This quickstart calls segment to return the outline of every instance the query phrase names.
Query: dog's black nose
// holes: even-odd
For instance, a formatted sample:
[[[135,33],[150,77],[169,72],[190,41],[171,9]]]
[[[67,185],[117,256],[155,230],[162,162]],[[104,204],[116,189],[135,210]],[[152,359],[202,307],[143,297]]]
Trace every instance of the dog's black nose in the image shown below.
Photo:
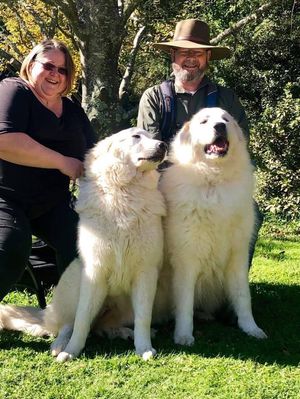
[[[217,123],[214,127],[214,128],[218,135],[222,136],[226,136],[227,130],[226,132],[226,127],[225,123]]]
[[[164,142],[160,141],[157,145],[158,149],[160,149],[162,151],[166,152],[168,148],[168,145]]]

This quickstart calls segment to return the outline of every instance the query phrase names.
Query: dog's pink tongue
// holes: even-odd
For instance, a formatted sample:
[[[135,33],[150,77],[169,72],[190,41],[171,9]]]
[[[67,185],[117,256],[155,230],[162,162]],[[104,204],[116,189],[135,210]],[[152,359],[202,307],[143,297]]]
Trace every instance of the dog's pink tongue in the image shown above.
[[[222,153],[227,151],[228,147],[228,143],[226,140],[219,138],[212,144],[208,147],[208,152],[211,153],[215,153],[217,154]]]
[[[210,149],[212,153],[213,152],[216,153],[223,149],[223,147],[220,147],[214,144],[213,144]]]

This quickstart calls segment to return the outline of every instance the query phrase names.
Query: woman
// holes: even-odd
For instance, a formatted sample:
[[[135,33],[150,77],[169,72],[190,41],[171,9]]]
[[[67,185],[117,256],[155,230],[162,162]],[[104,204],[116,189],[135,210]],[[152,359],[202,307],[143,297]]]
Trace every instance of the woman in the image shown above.
[[[83,175],[83,160],[86,150],[92,147],[94,142],[94,133],[87,117],[82,108],[64,96],[71,91],[74,79],[74,64],[68,50],[64,44],[55,40],[46,40],[34,47],[22,64],[19,78],[8,78],[0,82],[0,300],[4,297],[14,283],[21,277],[31,250],[32,234],[42,239],[55,250],[60,275],[76,255],[76,232],[78,217],[76,213],[70,206],[69,182]]]

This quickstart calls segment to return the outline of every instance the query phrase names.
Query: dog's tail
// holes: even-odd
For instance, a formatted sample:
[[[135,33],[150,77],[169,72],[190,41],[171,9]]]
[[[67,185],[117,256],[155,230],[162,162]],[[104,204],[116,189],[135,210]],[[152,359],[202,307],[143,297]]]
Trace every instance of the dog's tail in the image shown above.
[[[5,305],[0,305],[0,330],[6,329],[7,330],[12,330],[24,332],[35,336],[39,336],[52,335],[53,332],[46,329],[44,321],[45,311],[47,311],[39,308]]]

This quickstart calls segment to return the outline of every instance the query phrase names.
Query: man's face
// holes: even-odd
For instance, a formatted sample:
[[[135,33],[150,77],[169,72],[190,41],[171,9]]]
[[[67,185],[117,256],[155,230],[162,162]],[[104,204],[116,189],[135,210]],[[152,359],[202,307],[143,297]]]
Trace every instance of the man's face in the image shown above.
[[[173,61],[172,65],[174,74],[176,78],[180,81],[185,82],[189,82],[196,81],[202,77],[208,65],[211,53],[209,50],[199,49],[177,49],[173,51],[172,55],[173,57]]]

